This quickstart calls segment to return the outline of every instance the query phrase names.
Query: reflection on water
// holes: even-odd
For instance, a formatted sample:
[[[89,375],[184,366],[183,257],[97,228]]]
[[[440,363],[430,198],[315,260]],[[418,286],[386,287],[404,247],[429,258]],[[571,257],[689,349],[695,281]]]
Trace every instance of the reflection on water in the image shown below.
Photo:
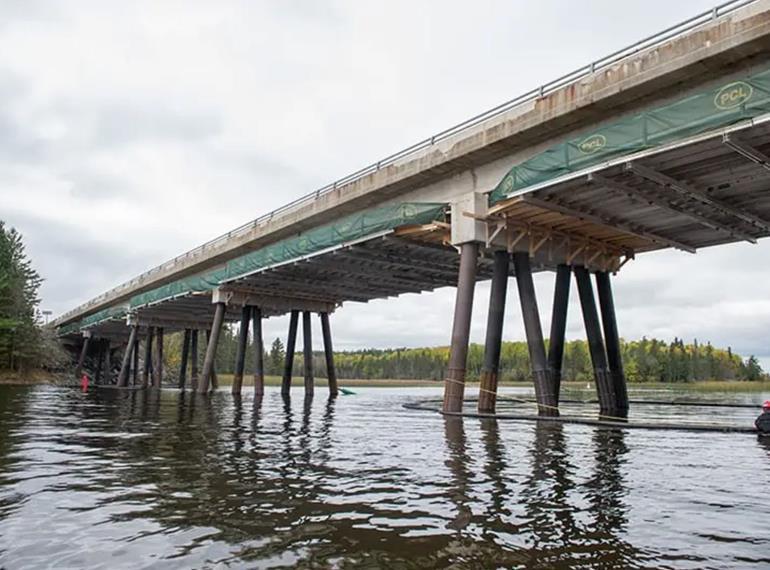
[[[770,445],[750,435],[631,432],[586,427],[449,418],[402,409],[403,403],[435,394],[431,389],[361,389],[357,395],[333,400],[282,400],[278,391],[267,391],[262,402],[218,392],[208,399],[170,391],[81,393],[69,389],[0,387],[0,566],[8,568],[266,567],[526,567],[536,568],[731,567],[766,567],[770,562],[765,490],[770,480]]]

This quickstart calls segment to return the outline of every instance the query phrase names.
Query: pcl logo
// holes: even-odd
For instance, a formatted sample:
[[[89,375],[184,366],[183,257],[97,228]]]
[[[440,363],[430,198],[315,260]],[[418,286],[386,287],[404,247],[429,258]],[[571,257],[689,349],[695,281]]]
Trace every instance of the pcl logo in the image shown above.
[[[738,81],[726,85],[718,91],[713,102],[717,108],[723,110],[727,110],[735,108],[748,101],[753,96],[753,87],[747,83],[742,81]]]
[[[592,154],[604,148],[607,143],[606,136],[599,134],[594,134],[580,142],[577,146],[580,151],[585,154]]]

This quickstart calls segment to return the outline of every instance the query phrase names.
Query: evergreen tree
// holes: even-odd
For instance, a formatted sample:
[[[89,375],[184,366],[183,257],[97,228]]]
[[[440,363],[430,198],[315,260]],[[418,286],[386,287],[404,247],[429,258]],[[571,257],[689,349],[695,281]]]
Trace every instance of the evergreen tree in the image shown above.
[[[37,360],[44,357],[46,352],[41,345],[42,338],[36,309],[39,302],[38,293],[42,280],[31,264],[26,255],[21,235],[14,228],[7,228],[4,222],[0,221],[0,368],[20,370],[26,366],[37,364]]]

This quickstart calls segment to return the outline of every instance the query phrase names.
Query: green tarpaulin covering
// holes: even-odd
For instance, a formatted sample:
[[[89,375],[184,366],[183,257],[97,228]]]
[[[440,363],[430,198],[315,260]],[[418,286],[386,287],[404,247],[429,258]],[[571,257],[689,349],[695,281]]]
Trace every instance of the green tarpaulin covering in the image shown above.
[[[669,104],[625,118],[552,147],[514,166],[489,196],[491,205],[532,186],[596,165],[605,161],[671,143],[685,138],[717,129],[770,112],[770,70],[765,70],[689,96]]]
[[[442,218],[447,205],[443,203],[403,203],[372,209],[361,213],[344,217],[333,223],[309,230],[229,261],[224,267],[179,280],[131,298],[129,304],[132,309],[188,293],[211,291],[225,281],[237,278],[275,264],[292,260],[333,247],[405,225],[428,223]],[[124,306],[106,309],[86,317],[79,322],[60,329],[63,334],[113,318],[123,318],[127,312]]]

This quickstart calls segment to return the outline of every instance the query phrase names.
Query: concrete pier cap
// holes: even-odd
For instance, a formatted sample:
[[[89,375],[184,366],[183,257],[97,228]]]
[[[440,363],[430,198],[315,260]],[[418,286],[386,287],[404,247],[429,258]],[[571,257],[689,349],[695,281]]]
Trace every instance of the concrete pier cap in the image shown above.
[[[487,215],[488,209],[488,198],[486,194],[475,192],[470,192],[451,202],[451,243],[455,246],[474,242],[485,243],[487,238],[487,228],[484,219]]]

